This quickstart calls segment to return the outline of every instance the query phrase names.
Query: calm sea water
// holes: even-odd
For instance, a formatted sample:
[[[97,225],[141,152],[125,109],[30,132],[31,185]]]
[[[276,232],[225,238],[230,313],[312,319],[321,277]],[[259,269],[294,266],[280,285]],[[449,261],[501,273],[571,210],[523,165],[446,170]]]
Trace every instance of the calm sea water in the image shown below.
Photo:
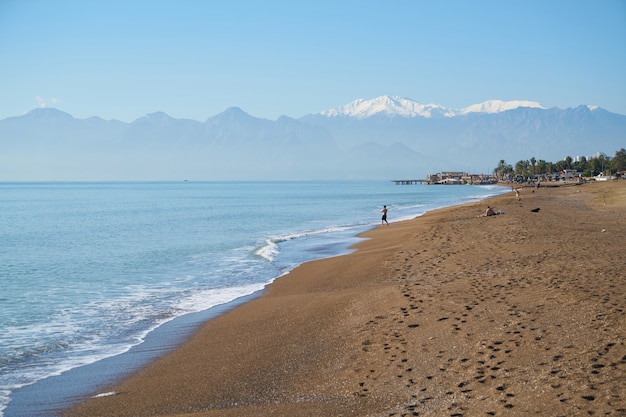
[[[326,182],[179,182],[105,183],[0,183],[0,416],[8,412],[12,394],[19,388],[78,367],[120,354],[141,343],[150,331],[176,318],[223,304],[262,289],[266,284],[305,261],[346,253],[358,234],[379,224],[382,205],[387,204],[391,222],[415,217],[431,209],[480,199],[501,193],[503,188],[491,186],[403,186],[384,181],[330,181]]]

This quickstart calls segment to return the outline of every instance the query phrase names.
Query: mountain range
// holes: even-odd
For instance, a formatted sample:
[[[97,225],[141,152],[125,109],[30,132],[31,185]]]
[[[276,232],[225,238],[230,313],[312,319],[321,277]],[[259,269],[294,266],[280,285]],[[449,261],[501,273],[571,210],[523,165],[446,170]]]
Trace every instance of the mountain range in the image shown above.
[[[162,112],[152,113],[129,123],[95,117],[79,119],[57,109],[40,108],[23,115],[0,120],[0,181],[74,180],[229,180],[322,179],[376,178],[381,179],[413,179],[444,170],[490,173],[502,158],[510,164],[533,157],[553,162],[567,157],[588,156],[601,152],[611,156],[626,145],[626,116],[588,105],[565,109],[547,108],[533,101],[505,101],[493,100],[460,109],[452,109],[436,104],[421,104],[408,98],[384,96],[369,100],[358,99],[347,105],[294,119],[286,116],[270,120],[255,117],[238,108],[230,108],[204,121],[173,118]]]

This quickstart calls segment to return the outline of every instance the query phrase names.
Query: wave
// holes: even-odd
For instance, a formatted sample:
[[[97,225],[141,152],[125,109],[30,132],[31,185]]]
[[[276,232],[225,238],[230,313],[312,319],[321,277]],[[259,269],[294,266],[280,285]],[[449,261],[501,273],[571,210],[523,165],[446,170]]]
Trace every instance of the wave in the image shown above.
[[[279,253],[279,249],[276,241],[270,238],[265,240],[265,245],[255,251],[254,253],[270,262],[274,262],[273,261]]]
[[[504,194],[510,192],[510,188],[505,186],[497,185],[480,185],[475,187],[477,187],[482,189],[491,191],[490,193],[484,194],[478,194],[465,196],[463,200],[470,201],[480,201],[492,197]]]
[[[358,225],[343,226],[333,226],[324,228],[291,233],[268,238],[265,239],[263,245],[255,251],[255,254],[265,259],[270,262],[273,262],[280,253],[279,244],[299,239],[325,234],[338,233],[353,230],[360,227],[367,226],[363,224]]]
[[[219,288],[208,289],[203,291],[195,292],[176,305],[184,314],[207,310],[219,305],[226,304],[239,298],[247,296],[263,289],[268,283],[261,282],[252,284],[235,287]]]
[[[148,319],[150,312],[144,311],[147,315],[140,322],[150,321],[151,325],[138,332],[136,328],[132,330],[126,328],[125,332],[131,334],[130,338],[118,343],[102,343],[102,338],[96,334],[82,341],[69,341],[62,346],[65,350],[61,359],[56,353],[60,347],[53,340],[49,343],[36,345],[28,352],[15,353],[21,357],[8,360],[12,363],[3,363],[2,367],[9,366],[13,363],[22,363],[30,357],[39,358],[37,366],[28,366],[28,372],[22,367],[19,377],[12,377],[6,374],[6,381],[0,384],[0,417],[9,403],[11,393],[17,389],[34,384],[46,378],[58,376],[72,369],[92,364],[104,359],[126,353],[134,347],[143,343],[148,334],[157,328],[184,315],[208,310],[217,306],[224,305],[262,290],[269,282],[264,282],[233,287],[208,289],[203,291],[190,292],[176,304],[169,308],[157,318]],[[130,323],[124,323],[120,327],[125,327]],[[67,349],[74,353],[69,354]]]

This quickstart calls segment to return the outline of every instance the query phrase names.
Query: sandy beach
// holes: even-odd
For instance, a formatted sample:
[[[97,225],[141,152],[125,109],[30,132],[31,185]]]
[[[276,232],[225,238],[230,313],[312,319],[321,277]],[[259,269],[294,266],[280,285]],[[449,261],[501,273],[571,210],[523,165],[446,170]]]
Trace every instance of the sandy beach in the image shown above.
[[[521,189],[519,202],[513,192],[482,202],[438,210],[409,221],[393,223],[393,212],[388,213],[391,224],[367,232],[352,254],[303,264],[268,287],[263,295],[209,321],[180,347],[108,390],[116,394],[90,399],[65,412],[65,416],[464,416],[540,416],[626,415],[626,180],[570,186]],[[480,218],[487,205],[505,214]]]

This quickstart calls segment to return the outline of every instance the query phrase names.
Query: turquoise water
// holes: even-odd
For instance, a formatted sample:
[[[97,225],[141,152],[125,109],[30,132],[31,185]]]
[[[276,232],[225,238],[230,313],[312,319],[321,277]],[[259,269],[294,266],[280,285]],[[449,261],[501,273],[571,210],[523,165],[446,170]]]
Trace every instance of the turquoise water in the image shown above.
[[[384,181],[295,182],[4,183],[0,184],[0,417],[15,390],[54,375],[121,353],[142,342],[151,330],[178,317],[214,307],[260,290],[274,279],[305,261],[346,253],[358,234],[379,224],[382,205],[388,205],[390,222],[412,218],[432,209],[481,199],[507,190],[493,186],[404,186]]]

